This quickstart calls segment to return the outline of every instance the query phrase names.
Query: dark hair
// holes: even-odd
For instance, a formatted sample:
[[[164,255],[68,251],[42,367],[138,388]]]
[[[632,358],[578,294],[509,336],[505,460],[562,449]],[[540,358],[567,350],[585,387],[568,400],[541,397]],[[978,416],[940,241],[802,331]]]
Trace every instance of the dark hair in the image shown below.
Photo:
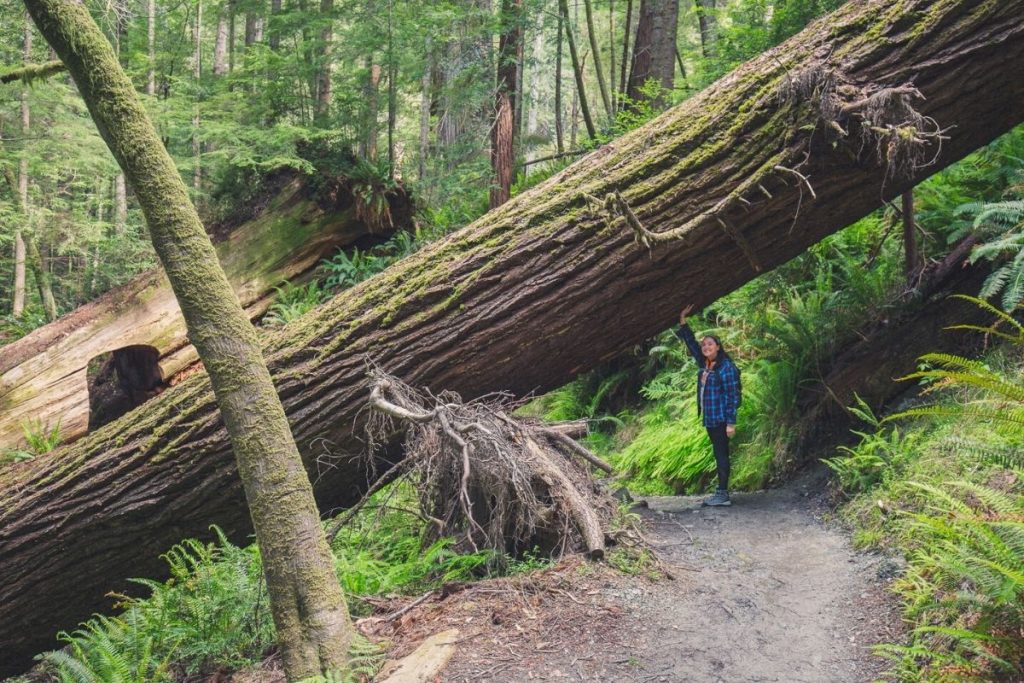
[[[701,337],[701,341],[708,338],[712,339],[718,345],[718,352],[716,358],[717,361],[719,356],[732,362],[731,357],[725,350],[721,340],[717,335],[705,334]]]

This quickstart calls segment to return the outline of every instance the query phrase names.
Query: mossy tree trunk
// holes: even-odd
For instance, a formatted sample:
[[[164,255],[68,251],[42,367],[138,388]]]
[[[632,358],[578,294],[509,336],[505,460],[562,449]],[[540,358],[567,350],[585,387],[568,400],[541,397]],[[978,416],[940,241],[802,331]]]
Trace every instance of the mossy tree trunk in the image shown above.
[[[260,548],[273,615],[287,675],[293,680],[344,667],[352,630],[343,596],[333,570],[333,560],[320,525],[312,490],[252,326],[231,289],[177,170],[149,120],[133,87],[111,48],[83,5],[71,0],[26,0],[26,5],[40,31],[67,66],[99,130],[134,189],[147,220],[151,238],[184,314],[190,337],[204,363],[235,455]]]
[[[358,413],[368,398],[365,357],[411,385],[453,390],[468,398],[501,388],[519,394],[550,389],[672,325],[683,302],[704,306],[857,219],[1024,119],[1024,82],[1010,66],[1024,59],[1024,0],[979,4],[972,0],[851,1],[835,13],[643,127],[609,144],[467,227],[348,291],[270,340],[265,349],[298,444],[316,478],[321,509],[348,504],[369,476],[351,456],[360,450]],[[68,627],[103,604],[103,592],[122,586],[115,579],[160,571],[156,554],[185,535],[201,534],[212,521],[243,539],[246,529],[227,439],[205,377],[195,377],[62,452],[0,471],[0,599],[0,638],[22,659],[45,643],[55,628]],[[792,97],[795,84],[820,81],[813,74],[841,77],[846,94],[889,93],[911,80],[925,98],[913,101],[919,112],[950,128],[940,150],[927,144],[927,167],[916,165],[894,176],[876,159],[877,146],[861,144],[860,101],[850,101],[835,118],[823,120],[822,97]],[[635,243],[632,220],[661,234],[650,250]]]

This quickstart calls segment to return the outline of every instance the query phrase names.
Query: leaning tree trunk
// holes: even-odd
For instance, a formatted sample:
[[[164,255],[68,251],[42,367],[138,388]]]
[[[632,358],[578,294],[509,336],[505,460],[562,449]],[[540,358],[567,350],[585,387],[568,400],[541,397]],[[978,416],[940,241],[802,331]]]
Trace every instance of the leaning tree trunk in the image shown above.
[[[789,462],[778,464],[797,466],[815,457],[831,457],[838,444],[850,439],[858,419],[847,408],[862,401],[876,414],[884,414],[901,396],[921,390],[917,384],[895,381],[916,371],[919,357],[927,353],[938,352],[969,356],[978,351],[984,342],[980,335],[951,328],[960,325],[986,326],[992,323],[993,315],[973,303],[951,295],[977,293],[992,270],[989,263],[968,264],[967,259],[975,240],[969,237],[943,260],[923,273],[909,303],[858,333],[859,339],[845,348],[828,362],[820,378],[803,386],[797,398],[797,413],[800,417]]]
[[[457,391],[467,398],[500,388],[519,394],[547,390],[671,326],[683,301],[705,305],[857,219],[937,170],[991,140],[1024,118],[1024,83],[1008,65],[1024,60],[1024,0],[979,5],[972,0],[907,1],[896,11],[889,0],[852,2],[643,127],[609,144],[481,219],[345,293],[268,342],[265,349],[298,444],[314,477],[321,510],[349,503],[368,476],[350,456],[359,451],[357,418],[368,397],[365,357],[412,385]],[[105,591],[125,587],[120,578],[159,572],[158,554],[183,536],[201,534],[214,522],[240,540],[248,532],[241,491],[208,380],[198,375],[70,448],[0,472],[0,604],[0,635],[10,660],[19,663],[50,642],[51,634],[103,606]],[[940,151],[933,136],[921,167],[900,156],[877,161],[889,135],[874,103],[903,101],[910,80],[925,97],[912,104],[948,130]],[[635,225],[662,231],[670,241],[640,232],[654,247],[637,246]],[[793,97],[801,86],[814,86],[806,97]],[[899,140],[921,137],[905,128]]]
[[[288,680],[296,680],[345,668],[353,630],[327,542],[318,519],[313,492],[253,328],[233,292],[179,174],[152,125],[133,86],[121,68],[112,49],[84,6],[72,0],[26,0],[25,4],[41,33],[64,61],[98,129],[133,188],[146,217],[151,239],[180,305],[191,339],[205,365],[236,461],[260,550],[270,605]]]

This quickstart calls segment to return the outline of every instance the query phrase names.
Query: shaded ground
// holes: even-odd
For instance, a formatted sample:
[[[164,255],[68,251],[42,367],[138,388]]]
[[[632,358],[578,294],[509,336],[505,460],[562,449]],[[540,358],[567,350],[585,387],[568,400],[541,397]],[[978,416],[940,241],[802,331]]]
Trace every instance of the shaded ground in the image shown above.
[[[425,636],[452,626],[460,630],[457,652],[437,681],[634,681],[755,682],[768,681],[849,683],[871,681],[884,669],[884,662],[870,654],[871,644],[900,639],[899,619],[885,590],[888,562],[879,557],[854,553],[843,531],[823,525],[808,492],[820,490],[819,479],[805,479],[779,490],[735,495],[732,508],[702,508],[696,497],[651,498],[641,513],[647,523],[646,536],[675,579],[654,580],[621,575],[608,568],[573,562],[519,579],[475,586],[439,601],[433,597],[394,621],[362,624],[396,640],[396,656],[409,651]]]
[[[740,683],[860,683],[875,680],[886,664],[870,653],[871,644],[901,640],[899,616],[885,589],[893,565],[882,557],[853,552],[844,531],[822,524],[818,496],[823,480],[819,475],[806,477],[777,490],[735,495],[732,508],[702,508],[698,497],[651,497],[639,511],[645,522],[645,534],[672,578],[650,579],[651,567],[639,567],[640,575],[625,575],[607,566],[572,558],[552,568],[508,579],[453,586],[419,600],[379,601],[378,615],[359,621],[359,628],[369,636],[391,642],[393,659],[409,653],[429,636],[449,628],[458,628],[456,652],[446,668],[433,680],[447,683],[557,681]],[[248,683],[284,680],[279,671],[235,675],[234,679]]]

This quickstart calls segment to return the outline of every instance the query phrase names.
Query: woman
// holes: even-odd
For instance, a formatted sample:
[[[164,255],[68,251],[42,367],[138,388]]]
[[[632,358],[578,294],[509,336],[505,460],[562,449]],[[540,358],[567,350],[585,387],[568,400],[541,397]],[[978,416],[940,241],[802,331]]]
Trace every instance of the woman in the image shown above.
[[[740,372],[723,348],[720,339],[711,335],[704,336],[699,344],[687,323],[687,318],[694,306],[690,304],[680,312],[680,327],[675,333],[686,345],[698,365],[698,414],[702,415],[703,423],[710,437],[717,466],[718,486],[715,494],[705,499],[702,504],[710,506],[731,506],[728,488],[730,469],[728,440],[734,436],[738,409],[741,402],[741,389]]]

